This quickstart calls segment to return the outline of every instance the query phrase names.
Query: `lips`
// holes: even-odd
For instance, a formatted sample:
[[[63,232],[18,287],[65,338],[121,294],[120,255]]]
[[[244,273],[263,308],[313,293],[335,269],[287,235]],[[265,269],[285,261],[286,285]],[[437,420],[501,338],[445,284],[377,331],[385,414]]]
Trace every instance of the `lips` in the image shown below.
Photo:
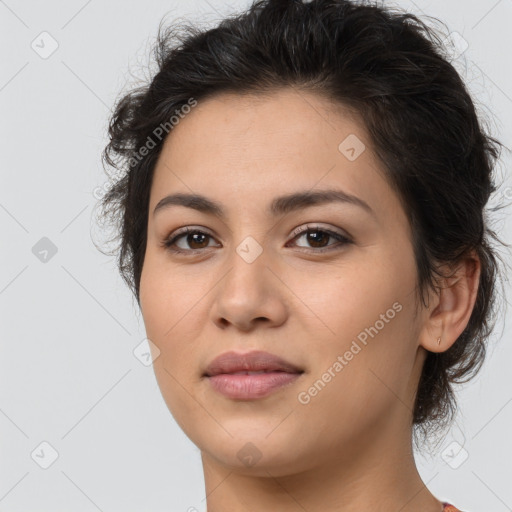
[[[254,351],[246,353],[241,353],[230,351],[222,354],[211,361],[204,372],[204,376],[211,377],[222,374],[251,374],[251,372],[259,372],[263,373],[276,372],[282,372],[294,374],[299,374],[304,373],[302,369],[283,359],[273,354],[263,351]]]
[[[206,380],[213,390],[232,400],[258,400],[266,397],[282,389],[292,385],[300,378],[305,371],[295,365],[273,354],[262,351],[253,351],[245,354],[231,351],[220,355],[209,364],[203,375]]]

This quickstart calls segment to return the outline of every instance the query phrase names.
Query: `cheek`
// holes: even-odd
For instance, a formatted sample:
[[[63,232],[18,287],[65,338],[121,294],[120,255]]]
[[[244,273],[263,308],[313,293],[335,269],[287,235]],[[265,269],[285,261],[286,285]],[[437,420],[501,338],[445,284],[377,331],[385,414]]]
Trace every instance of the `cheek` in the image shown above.
[[[397,258],[394,254],[385,255],[382,250],[376,247],[374,251],[369,250],[362,256],[360,252],[352,258],[344,260],[342,264],[315,268],[305,268],[300,272],[288,272],[286,283],[299,300],[293,299],[297,306],[295,313],[303,311],[302,319],[308,323],[316,322],[327,340],[329,333],[332,340],[347,340],[356,336],[366,328],[370,329],[375,323],[379,333],[389,332],[394,329],[399,329],[402,324],[404,307],[412,301],[416,282],[414,261],[408,257]]]
[[[158,348],[160,352],[159,357],[153,362],[157,378],[167,381],[166,387],[172,386],[172,375],[181,380],[194,378],[197,371],[197,361],[201,359],[197,353],[199,347],[197,341],[202,338],[201,329],[204,324],[204,307],[201,301],[214,284],[214,280],[207,276],[199,276],[195,278],[181,271],[179,267],[169,265],[164,258],[153,256],[150,251],[141,274],[140,290],[141,309],[147,336]],[[198,314],[203,320],[199,322]]]
[[[141,275],[140,286],[140,294],[141,310],[147,331],[150,331],[157,340],[162,340],[172,335],[175,328],[181,318],[185,317],[190,308],[189,301],[191,293],[190,281],[184,279],[180,269],[166,264],[165,259],[158,256],[148,249]]]
[[[330,268],[325,274],[319,273],[307,279],[297,277],[290,285],[298,297],[308,297],[300,307],[305,313],[301,321],[301,329],[305,335],[303,341],[307,345],[314,372],[310,380],[314,381],[335,364],[340,355],[343,359],[343,370],[336,372],[337,377],[332,388],[350,389],[353,397],[342,397],[337,400],[356,400],[352,405],[356,406],[358,400],[377,402],[387,390],[379,378],[392,389],[402,389],[409,369],[413,364],[415,351],[414,297],[416,274],[413,256],[405,250],[399,255],[385,254],[376,252],[372,255],[369,250],[366,257],[340,268]]]
[[[197,359],[191,341],[194,336],[193,303],[198,301],[192,300],[189,287],[175,271],[171,274],[149,254],[141,273],[140,290],[141,309],[147,337],[158,347],[152,351],[158,354],[153,363],[153,370],[163,398],[169,411],[182,429],[190,428],[186,423],[189,416],[195,413],[194,404],[186,390],[190,387],[191,374],[198,369],[192,365]]]

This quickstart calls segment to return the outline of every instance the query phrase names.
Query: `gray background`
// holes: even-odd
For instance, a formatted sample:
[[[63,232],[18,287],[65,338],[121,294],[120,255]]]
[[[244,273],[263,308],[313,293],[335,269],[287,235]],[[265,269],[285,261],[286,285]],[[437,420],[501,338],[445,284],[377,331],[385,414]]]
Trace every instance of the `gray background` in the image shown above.
[[[102,238],[94,224],[95,189],[106,183],[99,156],[105,144],[109,111],[121,91],[148,77],[148,52],[162,16],[171,21],[181,16],[210,23],[249,2],[216,0],[142,2],[83,0],[42,2],[9,0],[0,2],[0,73],[1,153],[0,222],[2,237],[0,276],[1,346],[0,369],[0,511],[182,511],[206,508],[199,452],[174,422],[161,397],[151,366],[145,366],[132,352],[145,338],[143,321],[116,270],[114,259],[102,255],[91,242]],[[433,457],[416,456],[424,482],[439,499],[447,499],[466,512],[512,511],[512,438],[510,434],[512,407],[510,324],[499,322],[482,373],[459,391],[460,411],[454,428]],[[464,75],[481,111],[489,117],[494,112],[490,130],[510,148],[512,129],[512,76],[510,66],[512,0],[448,1],[406,0],[396,3],[413,12],[434,15],[447,23],[449,30],[458,32],[468,44],[455,43],[456,66]],[[507,180],[498,198],[512,204],[511,157],[504,152],[500,171]],[[508,209],[497,225],[506,241],[512,241],[512,228]],[[53,40],[59,47],[47,57]],[[52,464],[52,448],[59,456]]]

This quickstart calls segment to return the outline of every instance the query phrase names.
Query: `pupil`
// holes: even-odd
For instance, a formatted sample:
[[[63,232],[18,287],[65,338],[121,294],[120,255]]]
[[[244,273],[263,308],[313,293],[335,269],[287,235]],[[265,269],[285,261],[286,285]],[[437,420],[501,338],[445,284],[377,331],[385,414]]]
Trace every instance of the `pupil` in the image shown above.
[[[308,242],[313,244],[314,247],[316,242],[318,245],[318,238],[320,238],[320,242],[321,242],[323,238],[328,238],[329,234],[318,231],[313,231],[308,233]],[[312,235],[313,236],[313,240],[311,240]]]
[[[191,246],[198,241],[194,240],[195,237],[203,237],[207,236],[207,235],[199,233],[188,234],[188,241]],[[192,242],[189,241],[192,239]],[[199,243],[200,245],[200,242]]]

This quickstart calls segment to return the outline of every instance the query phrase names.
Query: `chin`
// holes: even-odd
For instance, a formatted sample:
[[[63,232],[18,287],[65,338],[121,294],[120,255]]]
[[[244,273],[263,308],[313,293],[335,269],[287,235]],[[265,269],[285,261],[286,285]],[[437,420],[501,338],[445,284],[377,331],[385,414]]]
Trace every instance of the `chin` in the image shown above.
[[[201,451],[227,468],[238,473],[256,476],[284,476],[304,470],[311,464],[312,457],[304,453],[304,440],[300,444],[301,450],[298,450],[297,436],[292,436],[288,443],[277,437],[269,439],[276,435],[276,431],[269,435],[268,428],[260,433],[253,432],[250,436],[242,429],[239,436],[236,431],[229,430],[233,437],[223,436],[222,441],[212,439],[202,445]]]

